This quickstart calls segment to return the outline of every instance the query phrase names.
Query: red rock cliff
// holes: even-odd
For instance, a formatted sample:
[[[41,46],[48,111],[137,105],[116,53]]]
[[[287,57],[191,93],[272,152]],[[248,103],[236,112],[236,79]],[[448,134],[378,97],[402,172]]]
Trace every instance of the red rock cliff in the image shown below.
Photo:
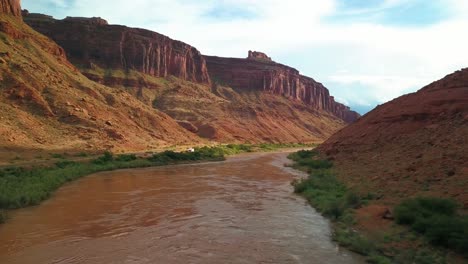
[[[185,43],[171,39],[166,36],[147,30],[115,25],[108,25],[106,21],[100,18],[84,18],[68,17],[63,20],[57,20],[40,14],[25,14],[24,19],[31,27],[54,40],[66,50],[68,58],[76,65],[83,67],[90,67],[94,64],[104,69],[111,69],[134,70],[158,77],[164,77],[171,75],[187,80],[200,83],[209,83],[210,81],[204,58],[197,49]]]
[[[327,89],[321,83],[317,82],[311,78],[301,75],[296,69],[280,64],[274,62],[267,56],[263,53],[255,52],[249,52],[249,56],[247,59],[231,58],[225,58],[210,56],[204,56],[207,63],[209,72],[214,81],[231,86],[238,89],[250,89],[261,90],[293,99],[301,101],[313,107],[330,112],[349,123],[353,122],[359,117],[358,113],[351,111],[349,107],[336,102]]]
[[[15,16],[21,17],[21,7],[20,0],[0,0],[0,13],[3,13]]]
[[[468,209],[468,143],[468,68],[456,72],[413,93],[402,96],[377,107],[354,123],[336,133],[317,149],[334,161],[335,166],[342,180],[350,186],[354,186],[364,193],[377,193],[384,196],[379,200],[384,203],[397,204],[403,197],[420,196],[449,197],[458,200],[464,209]]]

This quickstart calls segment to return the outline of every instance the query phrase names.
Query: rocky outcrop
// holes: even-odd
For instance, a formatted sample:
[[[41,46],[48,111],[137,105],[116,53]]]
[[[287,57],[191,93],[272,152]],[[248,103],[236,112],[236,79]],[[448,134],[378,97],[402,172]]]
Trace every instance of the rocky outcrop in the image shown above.
[[[209,83],[210,80],[204,59],[198,50],[191,46],[182,42],[170,39],[166,36],[147,30],[115,25],[108,25],[104,19],[98,18],[92,18],[68,17],[62,20],[58,20],[38,14],[28,14],[24,16],[25,22],[41,33],[51,38],[66,50],[67,56],[72,63],[82,68],[89,68],[94,65],[106,70],[138,71],[152,76],[165,77],[172,75],[182,79],[200,83]]]
[[[104,26],[108,25],[108,22],[105,20],[99,17],[85,18],[87,17],[66,17],[63,21],[70,22],[82,23],[84,24],[100,26]]]
[[[467,180],[468,176],[468,101],[468,69],[463,69],[423,88],[416,93],[408,94],[379,106],[349,126],[339,131],[317,149],[334,161],[345,182],[364,193],[375,193],[388,203],[395,203],[408,196],[439,196],[457,199],[468,210]]]
[[[255,51],[251,51],[249,50],[247,59],[254,60],[267,61],[271,61],[273,60],[264,53]]]
[[[21,17],[21,9],[20,0],[0,0],[0,13],[2,13],[19,17]]]
[[[237,89],[243,89],[260,90],[292,99],[301,101],[310,106],[319,110],[324,110],[333,114],[348,123],[354,122],[359,117],[358,113],[351,111],[349,107],[336,102],[329,92],[321,83],[317,82],[311,78],[301,75],[296,69],[280,64],[274,62],[267,56],[263,53],[253,52],[249,51],[248,59],[230,58],[224,58],[212,56],[204,56],[207,62],[209,73],[213,80],[221,84],[225,84]]]

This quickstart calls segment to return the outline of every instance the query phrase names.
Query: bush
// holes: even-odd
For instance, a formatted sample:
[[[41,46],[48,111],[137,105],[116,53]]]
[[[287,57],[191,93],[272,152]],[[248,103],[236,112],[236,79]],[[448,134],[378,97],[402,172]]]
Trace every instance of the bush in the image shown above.
[[[203,147],[201,148],[196,148],[194,152],[181,152],[167,151],[160,153],[153,154],[148,160],[155,163],[163,165],[168,164],[185,161],[200,161],[204,160],[208,161],[219,160],[224,160],[224,153],[223,149],[216,147]]]
[[[75,165],[76,163],[76,162],[65,160],[57,162],[55,164],[58,168],[62,168],[62,169],[68,166]]]
[[[368,240],[364,238],[357,233],[351,230],[343,228],[338,228],[333,235],[333,239],[341,245],[346,247],[352,251],[366,256],[373,254],[376,250],[374,245]]]
[[[94,160],[93,163],[98,164],[105,164],[110,162],[114,160],[112,152],[106,151],[102,156]]]
[[[293,153],[292,153],[287,157],[290,159],[297,162],[298,161],[304,159],[310,159],[318,155],[318,153],[314,150],[300,150],[300,151]]]
[[[349,191],[346,195],[345,197],[346,207],[349,207],[355,209],[359,208],[362,204],[362,200],[360,196],[355,193],[356,192]]]
[[[127,162],[136,160],[137,158],[135,154],[121,154],[123,155],[118,155],[115,160],[121,162]]]
[[[468,255],[468,217],[464,216],[459,216],[456,211],[457,205],[454,201],[447,199],[427,197],[421,197],[419,198],[409,199],[404,201],[395,208],[395,218],[397,223],[410,226],[412,230],[422,234],[427,238],[429,242],[435,245],[447,247],[463,254]]]

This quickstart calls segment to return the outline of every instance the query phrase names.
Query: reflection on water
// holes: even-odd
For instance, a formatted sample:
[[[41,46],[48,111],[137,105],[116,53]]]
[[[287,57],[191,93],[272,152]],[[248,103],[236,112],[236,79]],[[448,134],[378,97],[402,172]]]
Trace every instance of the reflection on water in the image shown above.
[[[293,194],[290,182],[294,176],[292,170],[282,167],[287,160],[284,153],[271,154],[257,154],[232,158],[227,162],[130,170],[100,173],[85,178],[61,188],[54,197],[37,207],[18,210],[7,224],[0,225],[0,263],[200,263],[363,263],[360,258],[346,251],[342,251],[330,241],[330,229],[328,223],[301,199]]]

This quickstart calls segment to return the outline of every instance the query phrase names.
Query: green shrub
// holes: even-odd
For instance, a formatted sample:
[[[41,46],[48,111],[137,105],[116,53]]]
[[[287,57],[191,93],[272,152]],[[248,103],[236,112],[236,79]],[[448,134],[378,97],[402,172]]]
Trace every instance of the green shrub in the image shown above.
[[[346,247],[352,251],[366,256],[372,255],[377,251],[373,243],[361,236],[357,233],[349,229],[343,228],[338,228],[333,235],[333,239],[341,245]]]
[[[434,245],[447,247],[463,254],[468,255],[468,217],[457,215],[457,205],[454,201],[447,199],[428,197],[418,197],[420,198],[409,199],[404,201],[395,208],[395,218],[397,223],[410,226],[412,230],[422,234]]]
[[[360,196],[354,192],[352,191],[348,191],[350,192],[346,193],[345,198],[346,207],[349,207],[355,209],[359,208],[362,204],[362,200]]]
[[[389,259],[386,257],[375,253],[371,253],[367,259],[365,260],[369,263],[374,264],[392,264],[393,262]]]
[[[336,220],[340,218],[344,213],[346,209],[339,199],[335,199],[330,202],[325,204],[323,207],[322,211],[324,215],[332,219],[332,220]]]
[[[75,165],[76,163],[76,162],[65,160],[57,162],[55,164],[58,168],[62,168],[62,169],[68,166]]]
[[[303,159],[302,159],[297,162],[299,166],[302,166],[307,167],[311,169],[328,169],[332,167],[333,165],[330,161],[324,160]]]
[[[318,154],[319,153],[314,150],[300,150],[300,151],[292,153],[289,156],[288,154],[288,158],[296,162],[303,159],[310,159],[318,155]]]
[[[137,156],[134,154],[120,154],[122,155],[118,155],[115,160],[121,162],[126,162],[133,161],[137,159]]]
[[[103,155],[93,161],[93,163],[98,164],[105,164],[110,162],[114,160],[113,154],[111,152],[107,151],[106,150]]]

